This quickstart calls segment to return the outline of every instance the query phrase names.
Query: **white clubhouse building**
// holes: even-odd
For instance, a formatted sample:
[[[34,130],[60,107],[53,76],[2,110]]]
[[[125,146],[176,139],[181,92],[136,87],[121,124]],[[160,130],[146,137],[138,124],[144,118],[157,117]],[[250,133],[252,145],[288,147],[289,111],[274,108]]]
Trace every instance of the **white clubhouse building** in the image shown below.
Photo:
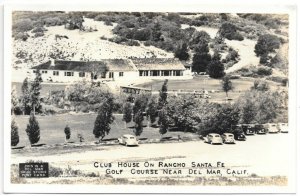
[[[71,82],[80,81],[84,79],[88,81],[94,80],[95,81],[133,81],[137,79],[147,78],[150,79],[192,79],[191,66],[185,65],[179,60],[171,58],[141,58],[137,59],[103,59],[99,61],[77,61],[55,60],[48,61],[32,68],[34,74],[38,69],[44,82]]]

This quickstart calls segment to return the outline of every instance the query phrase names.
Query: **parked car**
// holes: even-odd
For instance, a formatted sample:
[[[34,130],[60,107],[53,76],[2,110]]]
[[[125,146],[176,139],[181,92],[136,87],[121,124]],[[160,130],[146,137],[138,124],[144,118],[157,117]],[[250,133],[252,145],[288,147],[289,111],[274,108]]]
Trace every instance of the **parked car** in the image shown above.
[[[260,124],[255,124],[255,133],[258,134],[266,134],[267,132],[266,127],[265,129],[264,125]]]
[[[232,126],[232,130],[231,130],[234,135],[234,139],[240,141],[246,141],[246,137],[244,133],[241,125],[234,125],[236,126]]]
[[[266,125],[268,132],[269,133],[279,133],[279,128],[278,130],[277,124],[273,123],[270,123]]]
[[[278,128],[279,132],[284,133],[288,133],[288,124],[286,123],[278,123]]]
[[[132,135],[127,134],[125,135],[121,136],[123,137],[118,138],[119,144],[122,144],[126,146],[136,146],[140,145],[138,143],[138,141],[136,137]]]
[[[207,135],[204,139],[206,143],[213,144],[223,144],[223,142],[222,138],[219,134],[213,133],[211,133]]]
[[[222,135],[223,143],[226,143],[224,144],[229,143],[227,144],[231,143],[229,144],[235,144],[235,142],[234,135],[231,133],[225,133],[223,134]]]
[[[242,129],[245,135],[254,135],[255,133],[255,125],[253,124],[243,124],[242,127]]]

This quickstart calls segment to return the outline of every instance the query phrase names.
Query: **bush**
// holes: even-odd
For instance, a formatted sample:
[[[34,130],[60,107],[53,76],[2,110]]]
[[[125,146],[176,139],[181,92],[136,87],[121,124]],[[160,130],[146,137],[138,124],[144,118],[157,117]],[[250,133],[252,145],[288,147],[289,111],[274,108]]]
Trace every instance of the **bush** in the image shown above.
[[[237,27],[233,24],[228,22],[224,22],[226,23],[223,23],[219,30],[219,34],[225,38],[229,40],[235,40],[242,41],[244,39],[242,35],[238,32],[237,31]]]
[[[136,30],[134,33],[133,38],[140,41],[146,41],[151,39],[151,29],[149,28],[144,28],[146,29]]]
[[[15,40],[19,40],[26,41],[29,37],[30,36],[26,33],[18,32],[20,33],[18,33],[14,36]]]
[[[34,33],[41,32],[44,33],[42,32],[47,31],[47,29],[43,27],[37,27],[35,28],[30,32]]]
[[[44,36],[44,33],[42,32],[38,32],[36,33],[35,33],[34,37],[40,37]]]
[[[127,40],[129,41],[125,42],[126,45],[131,46],[140,46],[139,42],[134,40]]]
[[[271,68],[259,67],[256,72],[258,75],[263,76],[268,76],[272,74],[272,69]]]

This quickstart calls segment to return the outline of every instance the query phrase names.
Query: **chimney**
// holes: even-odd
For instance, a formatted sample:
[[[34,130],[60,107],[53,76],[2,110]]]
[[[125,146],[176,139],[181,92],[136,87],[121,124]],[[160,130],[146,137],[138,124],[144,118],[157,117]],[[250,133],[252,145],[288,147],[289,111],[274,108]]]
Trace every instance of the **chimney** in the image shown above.
[[[55,66],[55,60],[54,59],[50,59],[51,63],[50,66]]]

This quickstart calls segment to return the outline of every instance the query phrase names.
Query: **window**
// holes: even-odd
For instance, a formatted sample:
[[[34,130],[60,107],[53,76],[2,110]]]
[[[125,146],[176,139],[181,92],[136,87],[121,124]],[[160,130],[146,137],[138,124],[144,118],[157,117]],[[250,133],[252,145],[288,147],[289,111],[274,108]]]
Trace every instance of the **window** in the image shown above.
[[[170,76],[170,71],[166,70],[162,71],[162,76]]]
[[[175,72],[174,76],[180,76],[180,71],[179,70],[175,70],[177,71],[173,71]]]
[[[123,77],[124,76],[124,72],[119,72],[119,77]]]
[[[114,78],[114,72],[109,72],[109,78]]]
[[[47,71],[46,70],[42,70],[42,73],[47,73]]]
[[[101,78],[106,78],[106,73],[105,72],[101,72]]]
[[[58,76],[59,75],[59,71],[53,71],[53,76]]]
[[[85,72],[79,72],[79,77],[85,77]]]
[[[143,76],[143,71],[139,71],[139,76]]]
[[[64,76],[74,76],[74,72],[64,72]]]
[[[150,74],[152,76],[159,76],[159,71],[157,70],[153,70],[155,71],[151,71]]]
[[[33,69],[33,73],[36,73],[38,71],[34,70]]]
[[[143,71],[143,76],[148,76],[148,71]]]

